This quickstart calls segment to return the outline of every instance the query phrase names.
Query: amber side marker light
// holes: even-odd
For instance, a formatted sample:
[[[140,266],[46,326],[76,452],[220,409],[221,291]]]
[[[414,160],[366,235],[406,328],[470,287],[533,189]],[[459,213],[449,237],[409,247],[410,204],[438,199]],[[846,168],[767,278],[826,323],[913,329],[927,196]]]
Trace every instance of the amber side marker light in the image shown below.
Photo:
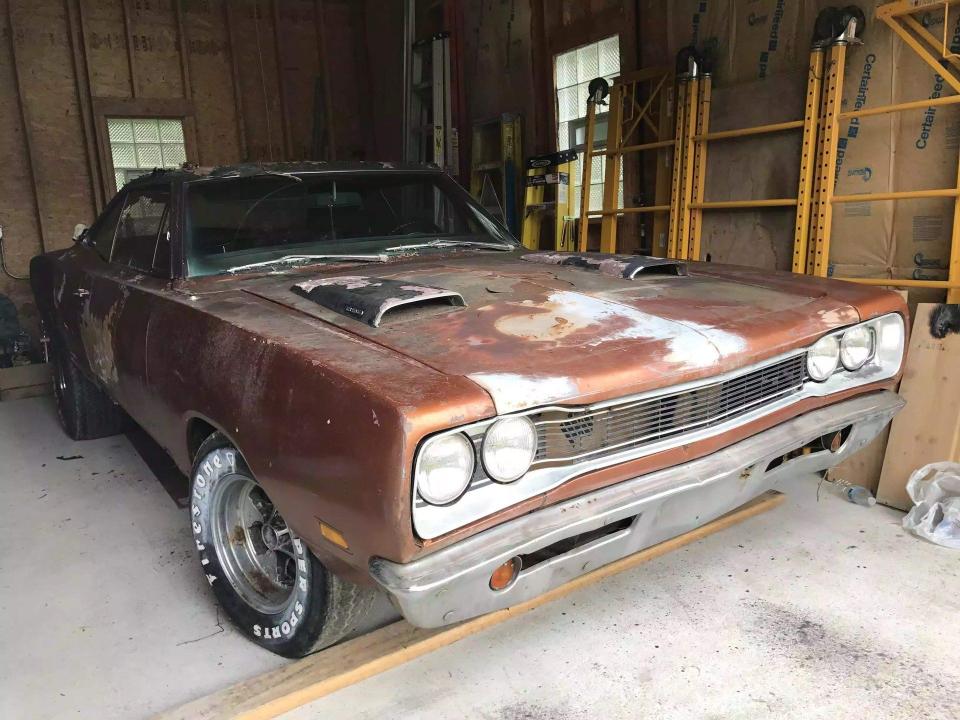
[[[337,546],[345,550],[349,550],[349,546],[344,536],[338,530],[318,519],[321,535],[327,540]]]
[[[513,557],[496,568],[491,575],[489,584],[492,590],[502,590],[510,586],[519,573],[521,568],[521,562],[519,557]]]

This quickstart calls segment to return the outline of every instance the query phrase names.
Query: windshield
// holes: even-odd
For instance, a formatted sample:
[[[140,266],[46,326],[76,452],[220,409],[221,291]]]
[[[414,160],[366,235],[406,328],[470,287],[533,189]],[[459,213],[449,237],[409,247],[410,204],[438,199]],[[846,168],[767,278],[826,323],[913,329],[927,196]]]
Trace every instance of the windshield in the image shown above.
[[[188,185],[185,236],[189,277],[223,273],[261,264],[285,267],[291,258],[335,260],[337,256],[376,256],[385,252],[420,252],[485,243],[499,248],[516,246],[514,240],[479,211],[472,201],[452,180],[438,173],[371,172],[305,175],[266,174],[240,178],[209,179]]]

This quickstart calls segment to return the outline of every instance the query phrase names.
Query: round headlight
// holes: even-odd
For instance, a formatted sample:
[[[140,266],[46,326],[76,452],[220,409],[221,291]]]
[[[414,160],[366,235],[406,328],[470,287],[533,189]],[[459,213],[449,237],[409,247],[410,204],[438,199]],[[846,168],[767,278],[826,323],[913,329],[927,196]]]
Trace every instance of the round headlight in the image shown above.
[[[837,336],[833,335],[821,338],[807,351],[807,371],[811,378],[818,382],[822,382],[829,378],[837,368],[839,361],[839,340]]]
[[[445,505],[457,500],[464,492],[473,474],[474,464],[474,452],[472,444],[462,433],[456,433],[432,439],[425,444],[419,455],[416,470],[416,478],[417,491],[424,500],[433,505]]]
[[[497,421],[488,429],[484,438],[482,450],[483,464],[487,473],[493,480],[505,483],[517,480],[528,471],[533,461],[537,447],[537,432],[533,423],[528,417],[512,417]]]
[[[840,360],[844,368],[851,371],[859,369],[870,359],[874,352],[875,340],[875,333],[871,327],[859,326],[851,329],[844,333],[840,346]]]

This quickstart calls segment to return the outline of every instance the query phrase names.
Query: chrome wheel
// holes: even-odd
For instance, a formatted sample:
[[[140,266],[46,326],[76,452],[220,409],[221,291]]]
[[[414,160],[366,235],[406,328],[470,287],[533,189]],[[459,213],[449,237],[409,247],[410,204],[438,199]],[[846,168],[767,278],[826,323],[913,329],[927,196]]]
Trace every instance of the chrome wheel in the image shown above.
[[[282,612],[293,599],[297,570],[297,564],[293,535],[263,490],[247,476],[240,474],[230,474],[223,477],[215,488],[212,499],[212,533],[216,552],[228,581],[234,589],[249,606],[266,615]]]

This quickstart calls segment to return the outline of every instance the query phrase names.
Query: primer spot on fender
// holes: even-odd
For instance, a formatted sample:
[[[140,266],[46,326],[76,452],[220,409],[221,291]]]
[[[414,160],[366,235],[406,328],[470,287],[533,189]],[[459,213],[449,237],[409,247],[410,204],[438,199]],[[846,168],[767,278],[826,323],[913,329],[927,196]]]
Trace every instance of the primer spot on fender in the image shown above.
[[[858,312],[852,308],[848,307],[846,308],[841,308],[818,311],[817,316],[824,325],[828,327],[840,326],[859,322],[860,318]]]
[[[569,377],[530,376],[508,373],[476,373],[467,376],[482,387],[491,395],[498,413],[507,413],[573,398],[579,394],[578,385]]]

